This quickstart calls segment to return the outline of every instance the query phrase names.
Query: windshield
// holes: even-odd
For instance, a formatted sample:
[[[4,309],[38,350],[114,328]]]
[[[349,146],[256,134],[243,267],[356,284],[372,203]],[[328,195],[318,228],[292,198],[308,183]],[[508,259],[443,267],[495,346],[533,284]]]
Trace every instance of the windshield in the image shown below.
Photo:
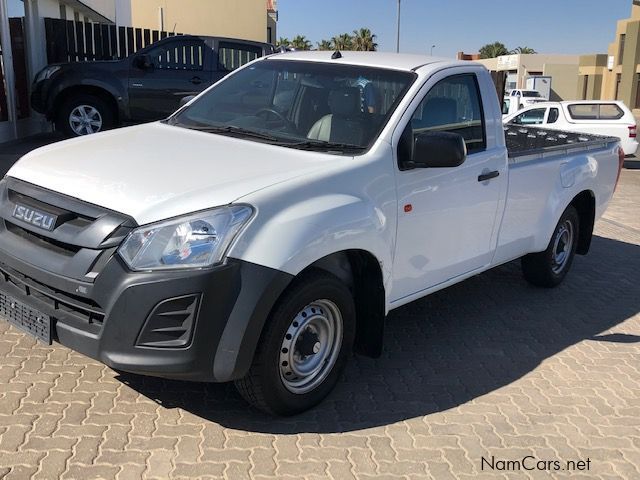
[[[523,97],[534,97],[538,98],[541,97],[540,93],[537,91],[523,91],[522,94]]]
[[[347,65],[269,59],[257,62],[237,72],[206,93],[192,104],[169,118],[168,123],[194,129],[291,147],[345,153],[352,153],[369,149],[387,122],[400,100],[416,77],[414,73]]]

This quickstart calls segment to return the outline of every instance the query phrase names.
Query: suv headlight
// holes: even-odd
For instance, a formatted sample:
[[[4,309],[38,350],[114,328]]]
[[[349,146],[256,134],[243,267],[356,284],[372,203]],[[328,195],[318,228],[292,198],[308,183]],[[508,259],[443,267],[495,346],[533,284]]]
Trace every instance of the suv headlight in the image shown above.
[[[138,271],[145,270],[161,270],[208,267],[221,262],[229,246],[242,227],[246,224],[253,214],[253,209],[246,205],[233,205],[202,212],[138,228],[129,234],[118,250],[121,257],[130,269]]]
[[[36,78],[35,82],[37,83],[37,82],[49,79],[53,74],[60,70],[61,66],[48,66],[50,67],[46,67],[39,72]]]

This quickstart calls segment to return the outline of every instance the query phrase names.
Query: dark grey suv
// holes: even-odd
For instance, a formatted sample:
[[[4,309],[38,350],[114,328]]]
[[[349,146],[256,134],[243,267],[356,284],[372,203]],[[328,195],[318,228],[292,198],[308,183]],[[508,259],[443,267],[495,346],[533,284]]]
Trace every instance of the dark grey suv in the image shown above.
[[[275,52],[271,44],[234,39],[183,35],[169,37],[153,44],[122,60],[66,63],[49,65],[37,74],[32,89],[32,107],[55,123],[57,129],[70,136],[87,135],[127,123],[139,123],[165,118],[179,107],[181,98],[197,94],[232,71],[250,61]]]

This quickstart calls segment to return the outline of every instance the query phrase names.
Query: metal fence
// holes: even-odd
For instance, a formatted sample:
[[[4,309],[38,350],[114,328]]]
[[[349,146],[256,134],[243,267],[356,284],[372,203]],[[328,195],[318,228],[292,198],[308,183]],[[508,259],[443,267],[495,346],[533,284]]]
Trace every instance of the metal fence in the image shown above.
[[[168,37],[182,34],[170,32],[130,27],[116,27],[115,25],[72,21],[61,19],[45,18],[45,24],[47,59],[49,64],[74,61],[88,61],[122,59],[159,40]]]

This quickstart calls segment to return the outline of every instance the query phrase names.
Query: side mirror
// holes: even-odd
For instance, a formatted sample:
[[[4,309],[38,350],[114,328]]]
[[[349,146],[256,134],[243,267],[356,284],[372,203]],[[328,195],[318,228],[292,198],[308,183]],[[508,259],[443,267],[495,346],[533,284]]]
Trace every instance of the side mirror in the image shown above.
[[[154,66],[150,56],[146,54],[140,54],[142,55],[137,55],[134,60],[134,65],[138,68],[144,70],[148,70],[153,68]]]
[[[424,132],[416,135],[414,142],[411,160],[403,162],[402,169],[423,168],[439,168],[456,167],[464,163],[467,154],[466,145],[462,136],[458,134],[449,132]]]
[[[182,97],[179,103],[179,107],[182,107],[188,103],[197,96],[193,95],[190,95],[188,96]]]

